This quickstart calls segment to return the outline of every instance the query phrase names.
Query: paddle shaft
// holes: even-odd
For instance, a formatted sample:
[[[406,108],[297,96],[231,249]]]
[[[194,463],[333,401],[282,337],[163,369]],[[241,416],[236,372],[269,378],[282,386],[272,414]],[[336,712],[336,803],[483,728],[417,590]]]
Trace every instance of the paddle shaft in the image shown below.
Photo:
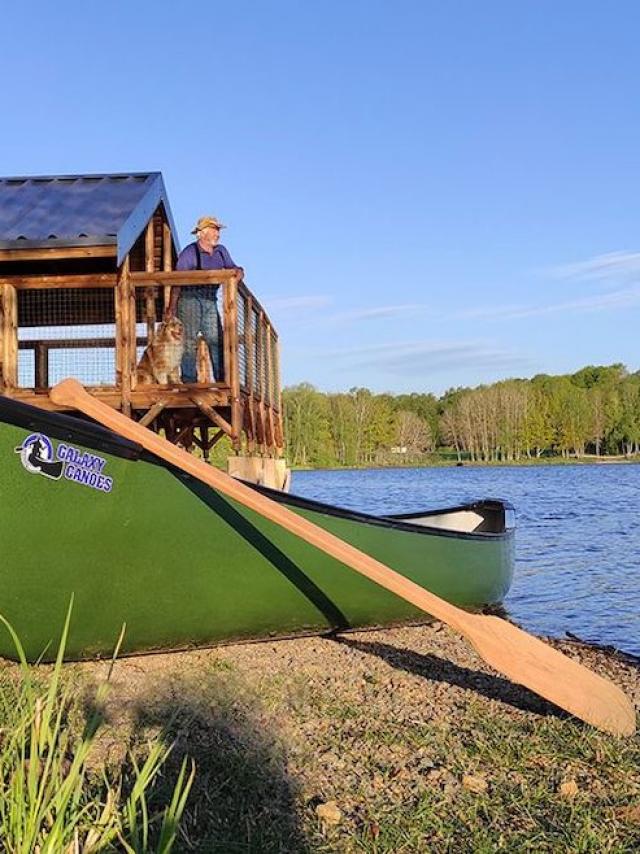
[[[66,380],[52,388],[50,395],[54,402],[77,408],[112,430],[140,445],[249,509],[277,524],[426,612],[464,633],[464,621],[468,614],[327,531],[176,446],[89,395],[80,384],[73,380]]]
[[[449,625],[465,636],[491,666],[586,721],[616,734],[631,734],[635,728],[635,713],[626,696],[613,684],[518,628],[496,617],[470,614],[435,595],[332,534],[195,457],[89,395],[77,381],[68,378],[51,389],[50,396],[54,403],[78,409],[112,430],[129,439],[251,510],[277,524],[393,593]]]

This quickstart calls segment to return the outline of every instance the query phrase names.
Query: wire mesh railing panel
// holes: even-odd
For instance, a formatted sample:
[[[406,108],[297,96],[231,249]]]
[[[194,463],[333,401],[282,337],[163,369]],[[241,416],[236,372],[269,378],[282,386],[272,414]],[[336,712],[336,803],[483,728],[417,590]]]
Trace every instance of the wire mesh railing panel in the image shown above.
[[[112,288],[65,288],[58,287],[39,289],[22,289],[18,291],[18,327],[53,327],[75,325],[89,325],[115,322],[115,313],[114,292]]]
[[[10,365],[9,384],[17,380],[18,387],[27,391],[48,389],[66,377],[73,377],[86,386],[120,388],[128,394],[143,384],[136,370],[152,337],[156,344],[163,314],[163,287],[145,286],[135,287],[135,298],[130,291],[120,291],[112,287],[16,287],[14,293],[17,304],[17,354],[13,343],[6,363]],[[244,286],[240,285],[237,292],[237,310],[230,342],[225,346],[236,346],[237,379],[245,394],[249,392],[269,406],[277,409],[279,405],[279,380],[278,339],[264,312]],[[219,309],[230,310],[228,298]],[[116,319],[116,294],[120,300]],[[130,314],[135,303],[135,322]],[[15,301],[9,307],[14,311]]]
[[[18,386],[24,388],[48,388],[68,377],[73,377],[85,385],[97,385],[110,386],[115,385],[115,324],[97,324],[89,326],[69,327],[62,326],[33,328],[18,328]]]
[[[34,349],[19,349],[18,354],[18,386],[22,388],[36,388],[35,371],[35,366],[36,362]]]
[[[270,370],[270,364],[268,352],[268,346],[269,342],[267,328],[262,325],[261,334],[261,356],[262,378],[264,393],[264,399],[266,404],[271,404],[272,396]]]
[[[84,385],[95,386],[115,386],[116,382],[115,367],[115,346],[108,346],[105,341],[105,346],[96,346],[93,342],[91,347],[73,349],[63,348],[50,351],[49,360],[49,387],[68,377],[73,377],[78,380]]]
[[[160,288],[136,288],[135,303],[136,301],[136,321],[140,323],[147,322],[152,319],[157,325],[162,319],[164,311],[164,302],[162,292]]]
[[[237,301],[237,317],[236,332],[238,351],[238,360],[239,382],[241,387],[246,388],[248,385],[248,363],[247,344],[245,336],[245,318],[247,307],[247,301],[245,295],[239,291]]]
[[[18,387],[47,389],[65,377],[73,377],[85,385],[114,386],[116,381],[115,352],[115,317],[114,292],[112,288],[90,288],[84,289],[53,288],[20,291],[18,295],[18,348],[17,367]]]
[[[260,396],[263,388],[262,375],[262,351],[261,342],[262,338],[259,313],[253,309],[251,322],[252,326],[253,350],[253,386],[252,391],[256,396]]]

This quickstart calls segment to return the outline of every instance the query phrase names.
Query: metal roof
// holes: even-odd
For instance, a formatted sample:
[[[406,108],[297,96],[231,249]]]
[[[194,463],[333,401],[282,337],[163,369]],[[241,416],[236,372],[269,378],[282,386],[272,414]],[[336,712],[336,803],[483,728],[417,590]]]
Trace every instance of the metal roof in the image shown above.
[[[176,250],[180,250],[161,172],[122,174],[8,177],[0,179],[0,248],[11,249],[93,245],[116,245],[119,265],[161,202],[164,206]]]

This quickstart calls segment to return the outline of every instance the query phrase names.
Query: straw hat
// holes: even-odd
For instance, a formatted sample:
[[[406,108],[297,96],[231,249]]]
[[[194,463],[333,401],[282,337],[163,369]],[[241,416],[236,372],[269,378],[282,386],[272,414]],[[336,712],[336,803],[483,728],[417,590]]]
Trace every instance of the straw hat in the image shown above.
[[[219,221],[216,217],[210,216],[204,216],[199,218],[194,228],[191,233],[194,234],[208,227],[213,227],[219,229],[227,228],[226,226]]]

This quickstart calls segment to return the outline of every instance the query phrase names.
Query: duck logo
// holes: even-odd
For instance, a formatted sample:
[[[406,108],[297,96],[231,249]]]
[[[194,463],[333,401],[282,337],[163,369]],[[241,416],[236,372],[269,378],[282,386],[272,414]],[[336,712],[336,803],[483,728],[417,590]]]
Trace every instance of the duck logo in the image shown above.
[[[57,480],[61,478],[64,465],[63,461],[55,460],[52,443],[48,437],[40,433],[34,433],[26,437],[21,446],[14,450],[19,453],[23,467],[29,472],[39,474],[52,479]]]
[[[14,449],[19,454],[23,466],[28,472],[42,475],[53,480],[65,479],[80,485],[105,493],[111,493],[114,480],[103,472],[108,460],[90,452],[66,443],[59,442],[56,449],[48,436],[41,433],[32,433],[25,438],[21,446]]]

